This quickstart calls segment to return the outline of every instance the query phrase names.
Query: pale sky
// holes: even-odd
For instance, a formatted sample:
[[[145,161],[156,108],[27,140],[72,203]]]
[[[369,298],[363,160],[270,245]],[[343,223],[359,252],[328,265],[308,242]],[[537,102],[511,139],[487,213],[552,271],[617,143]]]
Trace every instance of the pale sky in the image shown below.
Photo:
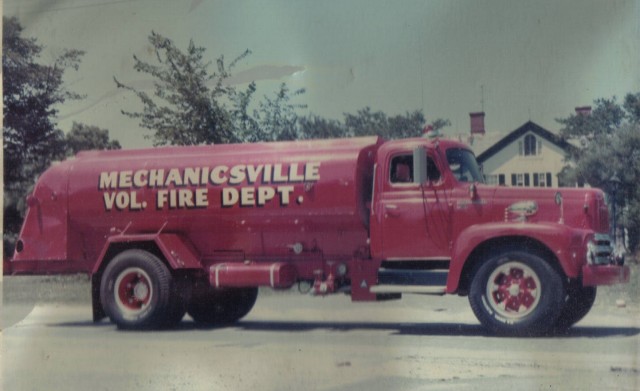
[[[152,145],[136,122],[119,112],[141,107],[131,92],[116,89],[113,76],[127,84],[142,87],[149,86],[151,80],[133,70],[133,54],[148,61],[154,58],[147,39],[152,30],[170,38],[184,50],[190,39],[207,49],[205,54],[212,62],[221,55],[230,60],[248,48],[254,53],[237,66],[235,82],[241,87],[255,78],[260,96],[271,93],[284,81],[293,89],[305,87],[308,92],[295,102],[308,104],[306,112],[341,120],[343,114],[368,106],[391,115],[422,109],[428,119],[449,118],[453,125],[448,132],[468,133],[470,111],[481,111],[483,98],[488,133],[508,133],[530,119],[549,130],[557,131],[556,118],[569,116],[576,106],[591,104],[594,99],[640,91],[640,0],[463,0],[395,1],[359,0],[326,1],[308,0],[273,1],[163,0],[4,0],[3,11],[6,16],[17,16],[25,28],[25,35],[34,37],[46,47],[42,59],[50,62],[64,47],[86,50],[79,72],[70,72],[66,80],[70,88],[88,98],[60,106],[59,127],[67,132],[75,121],[106,128],[126,148]]]

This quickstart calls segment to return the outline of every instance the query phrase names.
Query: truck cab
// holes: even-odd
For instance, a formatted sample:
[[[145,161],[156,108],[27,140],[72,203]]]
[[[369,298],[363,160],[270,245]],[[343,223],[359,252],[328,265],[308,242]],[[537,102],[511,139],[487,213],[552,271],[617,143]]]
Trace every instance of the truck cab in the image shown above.
[[[388,294],[401,293],[456,294],[468,296],[474,313],[485,326],[497,333],[518,334],[534,333],[574,324],[588,312],[595,298],[596,286],[628,281],[630,271],[613,257],[608,232],[608,213],[602,191],[597,189],[554,189],[487,186],[473,153],[466,145],[450,140],[413,139],[387,143],[378,150],[370,223],[372,257],[380,262],[377,283],[370,291]]]

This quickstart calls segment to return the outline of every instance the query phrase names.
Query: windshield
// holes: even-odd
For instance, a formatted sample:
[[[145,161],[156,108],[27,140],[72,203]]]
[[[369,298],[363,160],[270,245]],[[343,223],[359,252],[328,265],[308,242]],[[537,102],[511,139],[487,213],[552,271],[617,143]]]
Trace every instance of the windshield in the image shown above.
[[[484,183],[484,176],[483,176],[475,158],[472,152],[468,150],[459,148],[453,148],[446,151],[447,160],[451,170],[456,178],[460,182],[475,182]]]

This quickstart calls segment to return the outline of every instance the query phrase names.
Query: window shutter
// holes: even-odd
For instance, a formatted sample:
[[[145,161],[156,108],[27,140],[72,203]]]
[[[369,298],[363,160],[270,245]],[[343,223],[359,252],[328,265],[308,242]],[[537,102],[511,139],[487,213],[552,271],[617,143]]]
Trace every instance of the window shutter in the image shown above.
[[[503,174],[499,174],[499,185],[504,186],[506,184],[505,181],[505,175]]]
[[[542,148],[542,144],[541,140],[538,140],[537,145],[537,155],[541,155]]]
[[[547,174],[546,172],[547,186],[548,187],[553,187],[552,180],[552,174],[548,172]]]
[[[524,186],[528,187],[529,185],[530,187],[530,180],[529,173],[525,173],[527,174],[524,174]]]
[[[516,186],[517,184],[517,176],[516,174],[512,174],[511,179],[511,184],[512,186]]]
[[[534,187],[538,187],[539,185],[539,179],[538,174],[534,173],[533,176],[533,183]]]

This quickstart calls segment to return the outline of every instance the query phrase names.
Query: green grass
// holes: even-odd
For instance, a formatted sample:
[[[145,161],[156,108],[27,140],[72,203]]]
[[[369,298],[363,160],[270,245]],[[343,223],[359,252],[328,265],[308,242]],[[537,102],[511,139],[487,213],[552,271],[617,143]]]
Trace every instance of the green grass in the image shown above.
[[[87,275],[57,275],[53,276],[4,276],[2,284],[3,303],[25,303],[30,302],[53,303],[84,304],[91,304],[90,280]]]

